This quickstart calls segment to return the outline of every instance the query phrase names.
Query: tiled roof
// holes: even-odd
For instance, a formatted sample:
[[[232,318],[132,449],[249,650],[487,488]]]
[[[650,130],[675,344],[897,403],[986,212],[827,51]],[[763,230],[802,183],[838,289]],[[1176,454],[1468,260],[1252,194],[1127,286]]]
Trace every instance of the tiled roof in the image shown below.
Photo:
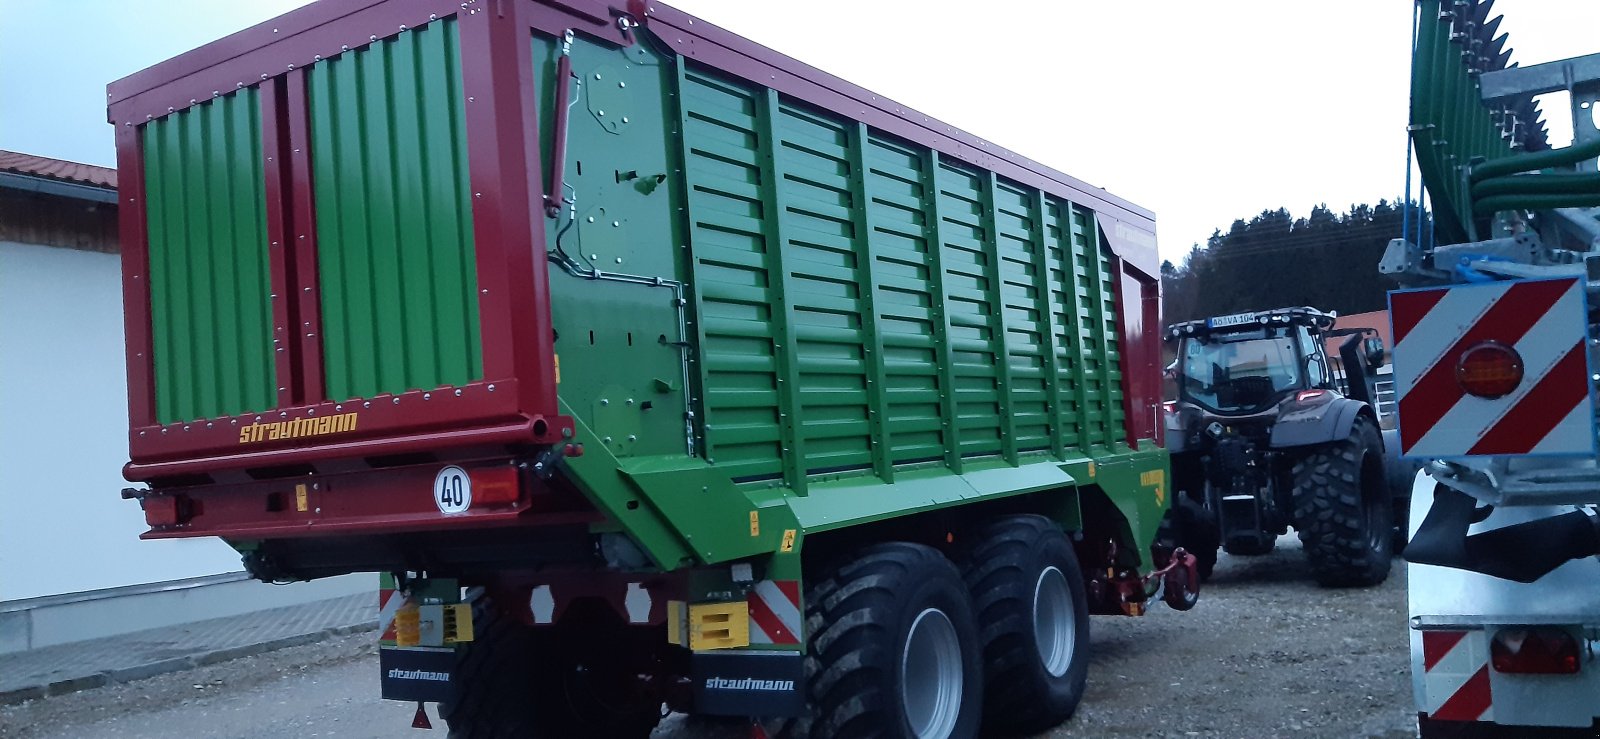
[[[8,172],[113,189],[117,188],[117,174],[116,169],[8,151],[0,149],[0,172]]]

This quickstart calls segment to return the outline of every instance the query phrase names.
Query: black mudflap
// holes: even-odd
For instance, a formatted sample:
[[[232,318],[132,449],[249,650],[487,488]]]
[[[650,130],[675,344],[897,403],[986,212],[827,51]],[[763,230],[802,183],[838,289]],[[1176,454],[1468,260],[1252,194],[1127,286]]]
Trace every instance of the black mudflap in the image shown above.
[[[777,718],[800,716],[805,710],[804,653],[748,650],[714,650],[694,653],[691,668],[694,690],[694,711],[701,714]]]
[[[1409,562],[1456,568],[1523,583],[1532,583],[1568,561],[1600,554],[1600,518],[1578,511],[1520,523],[1469,535],[1468,528],[1488,515],[1488,509],[1478,508],[1475,498],[1438,483],[1434,492],[1434,502],[1403,555]]]
[[[457,659],[456,649],[452,647],[398,647],[385,645],[380,647],[381,695],[386,699],[413,702],[449,702],[453,697],[452,686]]]

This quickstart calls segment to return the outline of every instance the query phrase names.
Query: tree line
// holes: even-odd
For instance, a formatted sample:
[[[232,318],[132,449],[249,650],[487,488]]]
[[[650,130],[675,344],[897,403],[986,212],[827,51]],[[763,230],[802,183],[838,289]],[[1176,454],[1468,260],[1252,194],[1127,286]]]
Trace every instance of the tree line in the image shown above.
[[[1314,207],[1306,217],[1293,219],[1287,209],[1265,210],[1249,220],[1236,219],[1225,233],[1218,228],[1204,245],[1195,244],[1179,265],[1163,261],[1164,320],[1169,323],[1232,313],[1302,305],[1349,314],[1386,309],[1386,292],[1398,286],[1394,280],[1378,273],[1377,266],[1389,240],[1402,235],[1405,210],[1382,199],[1375,205],[1359,204],[1342,213],[1335,213],[1324,204]],[[1413,208],[1410,228],[1415,234],[1417,210]]]

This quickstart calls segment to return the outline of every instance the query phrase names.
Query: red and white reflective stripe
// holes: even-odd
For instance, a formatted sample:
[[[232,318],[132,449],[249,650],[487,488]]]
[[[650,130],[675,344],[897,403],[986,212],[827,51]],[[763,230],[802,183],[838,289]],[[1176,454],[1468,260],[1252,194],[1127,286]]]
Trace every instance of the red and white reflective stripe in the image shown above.
[[[802,628],[799,582],[791,580],[772,581],[764,580],[756,583],[749,593],[747,600],[750,619],[750,643],[755,644],[799,644]]]
[[[404,604],[407,599],[400,591],[393,589],[379,589],[379,611],[378,622],[381,633],[380,641],[392,641],[397,638],[394,627],[395,618],[398,611]]]
[[[1488,283],[1392,293],[1391,316],[1395,333],[1394,370],[1402,453],[1409,456],[1451,456],[1544,453],[1588,453],[1593,449],[1592,412],[1585,345],[1587,325],[1582,284],[1575,279]],[[1456,378],[1456,364],[1465,351],[1488,340],[1513,347],[1522,359],[1524,379],[1514,391],[1502,398],[1488,399],[1467,395]]]
[[[1488,644],[1485,631],[1428,630],[1421,633],[1423,649],[1424,684],[1426,695],[1425,709],[1432,719],[1458,721],[1493,721]]]

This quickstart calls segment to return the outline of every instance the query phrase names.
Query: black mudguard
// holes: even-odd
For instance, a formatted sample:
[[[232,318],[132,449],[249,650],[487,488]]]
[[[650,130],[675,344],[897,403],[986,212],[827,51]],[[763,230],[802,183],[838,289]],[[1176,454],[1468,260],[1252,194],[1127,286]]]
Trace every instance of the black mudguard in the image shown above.
[[[1310,405],[1299,405],[1291,406],[1279,415],[1271,431],[1270,446],[1276,449],[1322,444],[1348,438],[1357,417],[1364,412],[1370,417],[1374,417],[1368,404],[1350,398],[1336,397],[1327,402]]]
[[[1485,518],[1491,509],[1478,507],[1476,499],[1439,483],[1435,487],[1433,503],[1403,555],[1409,562],[1455,568],[1523,583],[1531,583],[1571,560],[1600,554],[1600,519],[1579,511],[1519,523],[1473,534],[1468,533],[1469,527]]]

